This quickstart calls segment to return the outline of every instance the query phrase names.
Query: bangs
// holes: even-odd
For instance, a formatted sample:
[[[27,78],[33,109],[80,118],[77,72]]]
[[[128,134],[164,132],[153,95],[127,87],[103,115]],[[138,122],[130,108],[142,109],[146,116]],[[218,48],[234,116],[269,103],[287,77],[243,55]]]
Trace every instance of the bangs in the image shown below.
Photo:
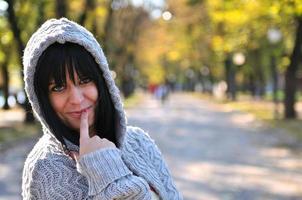
[[[43,65],[43,70],[48,77],[43,77],[41,81],[43,81],[42,85],[46,88],[48,88],[49,83],[53,82],[57,85],[66,85],[66,71],[71,79],[75,84],[74,73],[75,71],[80,79],[85,78],[89,78],[95,82],[97,79],[96,66],[95,68],[96,63],[94,59],[90,53],[86,51],[84,47],[73,43],[68,42],[64,44],[55,43],[47,48],[39,60],[42,67]]]

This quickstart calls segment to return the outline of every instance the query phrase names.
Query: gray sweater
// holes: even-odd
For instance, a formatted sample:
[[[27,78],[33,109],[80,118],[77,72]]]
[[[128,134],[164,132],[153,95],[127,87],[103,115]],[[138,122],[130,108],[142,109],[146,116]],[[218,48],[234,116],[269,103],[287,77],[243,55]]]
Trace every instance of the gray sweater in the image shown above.
[[[54,19],[46,21],[30,39],[26,47],[23,58],[25,87],[26,92],[31,104],[36,117],[41,122],[43,129],[43,135],[32,150],[26,159],[23,172],[22,187],[22,193],[23,199],[100,199],[104,200],[121,199],[131,199],[136,200],[151,199],[151,188],[154,189],[161,199],[168,200],[174,200],[183,199],[174,184],[171,176],[160,152],[152,139],[140,128],[127,126],[127,123],[123,107],[118,90],[111,76],[106,59],[100,46],[91,33],[81,26],[64,18],[58,20]],[[41,109],[38,104],[36,95],[33,87],[33,78],[37,61],[44,50],[50,45],[55,42],[65,43],[67,41],[79,44],[86,48],[93,56],[101,69],[116,110],[117,116],[115,121],[118,139],[119,148],[102,149],[85,155],[77,162],[70,158],[64,150],[62,145],[51,132],[47,124],[41,114]],[[65,139],[68,150],[79,151],[79,147]]]

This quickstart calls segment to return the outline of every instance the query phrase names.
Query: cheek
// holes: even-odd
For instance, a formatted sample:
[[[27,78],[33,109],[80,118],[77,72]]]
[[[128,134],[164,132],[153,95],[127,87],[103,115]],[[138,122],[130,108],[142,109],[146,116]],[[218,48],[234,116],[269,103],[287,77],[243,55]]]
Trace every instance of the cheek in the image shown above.
[[[95,88],[93,92],[93,98],[96,102],[98,98],[98,92],[96,88]]]
[[[89,98],[92,102],[96,103],[96,102],[98,98],[98,92],[96,86],[92,86],[88,88],[87,93],[87,94]]]
[[[58,95],[56,95],[50,94],[49,96],[50,102],[52,106],[56,113],[59,113],[63,112],[65,105],[65,103],[63,102],[65,102],[64,98],[63,98]]]

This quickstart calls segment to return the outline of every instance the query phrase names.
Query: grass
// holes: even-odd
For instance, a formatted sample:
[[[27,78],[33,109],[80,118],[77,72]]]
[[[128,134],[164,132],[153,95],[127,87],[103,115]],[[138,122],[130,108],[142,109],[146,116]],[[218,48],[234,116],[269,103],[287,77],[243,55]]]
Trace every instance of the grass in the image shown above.
[[[12,126],[0,127],[0,151],[4,146],[5,145],[10,144],[15,142],[21,140],[33,137],[38,135],[39,134],[41,129],[39,124],[38,123],[32,124],[26,124],[19,122],[21,123],[17,123]]]
[[[288,131],[288,133],[292,134],[294,136],[300,141],[302,142],[302,129],[301,120],[297,119],[285,120],[286,119],[282,120],[274,120],[270,122],[270,125],[277,128],[282,128]]]
[[[278,128],[286,130],[289,134],[294,135],[298,140],[302,141],[302,126],[301,119],[293,119],[289,120],[283,119],[283,107],[282,103],[278,103],[278,114],[277,119],[274,112],[275,106],[271,101],[265,100],[254,100],[250,97],[246,95],[239,95],[237,101],[229,101],[225,99],[215,100],[214,101],[219,104],[223,106],[228,108],[228,110],[233,110],[245,112],[254,115],[257,120],[260,120],[270,127],[274,128]],[[204,94],[194,94],[194,96],[205,99],[213,101],[213,98],[212,96]]]
[[[142,102],[143,96],[144,94],[141,92],[135,92],[135,93],[126,99],[123,100],[124,106],[124,108],[129,108],[137,106],[138,104]]]
[[[234,102],[225,102],[224,105],[234,110],[237,110],[250,113],[254,115],[257,119],[269,121],[270,120],[274,120],[274,116],[273,105],[269,102],[264,102],[266,101],[261,102],[259,101],[255,102],[251,101],[238,101]]]
[[[11,143],[15,141],[20,140],[27,138],[32,137],[36,135],[40,132],[41,128],[39,123],[30,124],[26,124],[22,122],[24,117],[24,113],[23,109],[19,107],[15,107],[15,108],[8,110],[0,110],[0,146],[2,146],[7,143]]]

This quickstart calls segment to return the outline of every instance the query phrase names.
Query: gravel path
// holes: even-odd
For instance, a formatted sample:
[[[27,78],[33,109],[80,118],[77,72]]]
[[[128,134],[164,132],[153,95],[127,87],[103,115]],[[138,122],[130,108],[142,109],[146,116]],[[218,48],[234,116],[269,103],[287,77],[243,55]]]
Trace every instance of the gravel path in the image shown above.
[[[139,126],[146,130],[156,142],[161,150],[168,164],[175,179],[176,184],[187,200],[197,200],[201,199],[212,200],[221,199],[258,200],[295,200],[302,199],[302,155],[297,148],[294,152],[288,148],[296,145],[296,141],[285,134],[280,130],[272,130],[264,128],[261,124],[256,122],[251,115],[225,110],[212,103],[200,100],[187,95],[173,94],[164,105],[148,96],[142,105],[127,110],[129,124]],[[28,140],[22,143],[18,143],[15,147],[0,153],[0,200],[12,200],[21,199],[20,194],[21,177],[23,164],[25,157],[34,144],[36,140]]]

